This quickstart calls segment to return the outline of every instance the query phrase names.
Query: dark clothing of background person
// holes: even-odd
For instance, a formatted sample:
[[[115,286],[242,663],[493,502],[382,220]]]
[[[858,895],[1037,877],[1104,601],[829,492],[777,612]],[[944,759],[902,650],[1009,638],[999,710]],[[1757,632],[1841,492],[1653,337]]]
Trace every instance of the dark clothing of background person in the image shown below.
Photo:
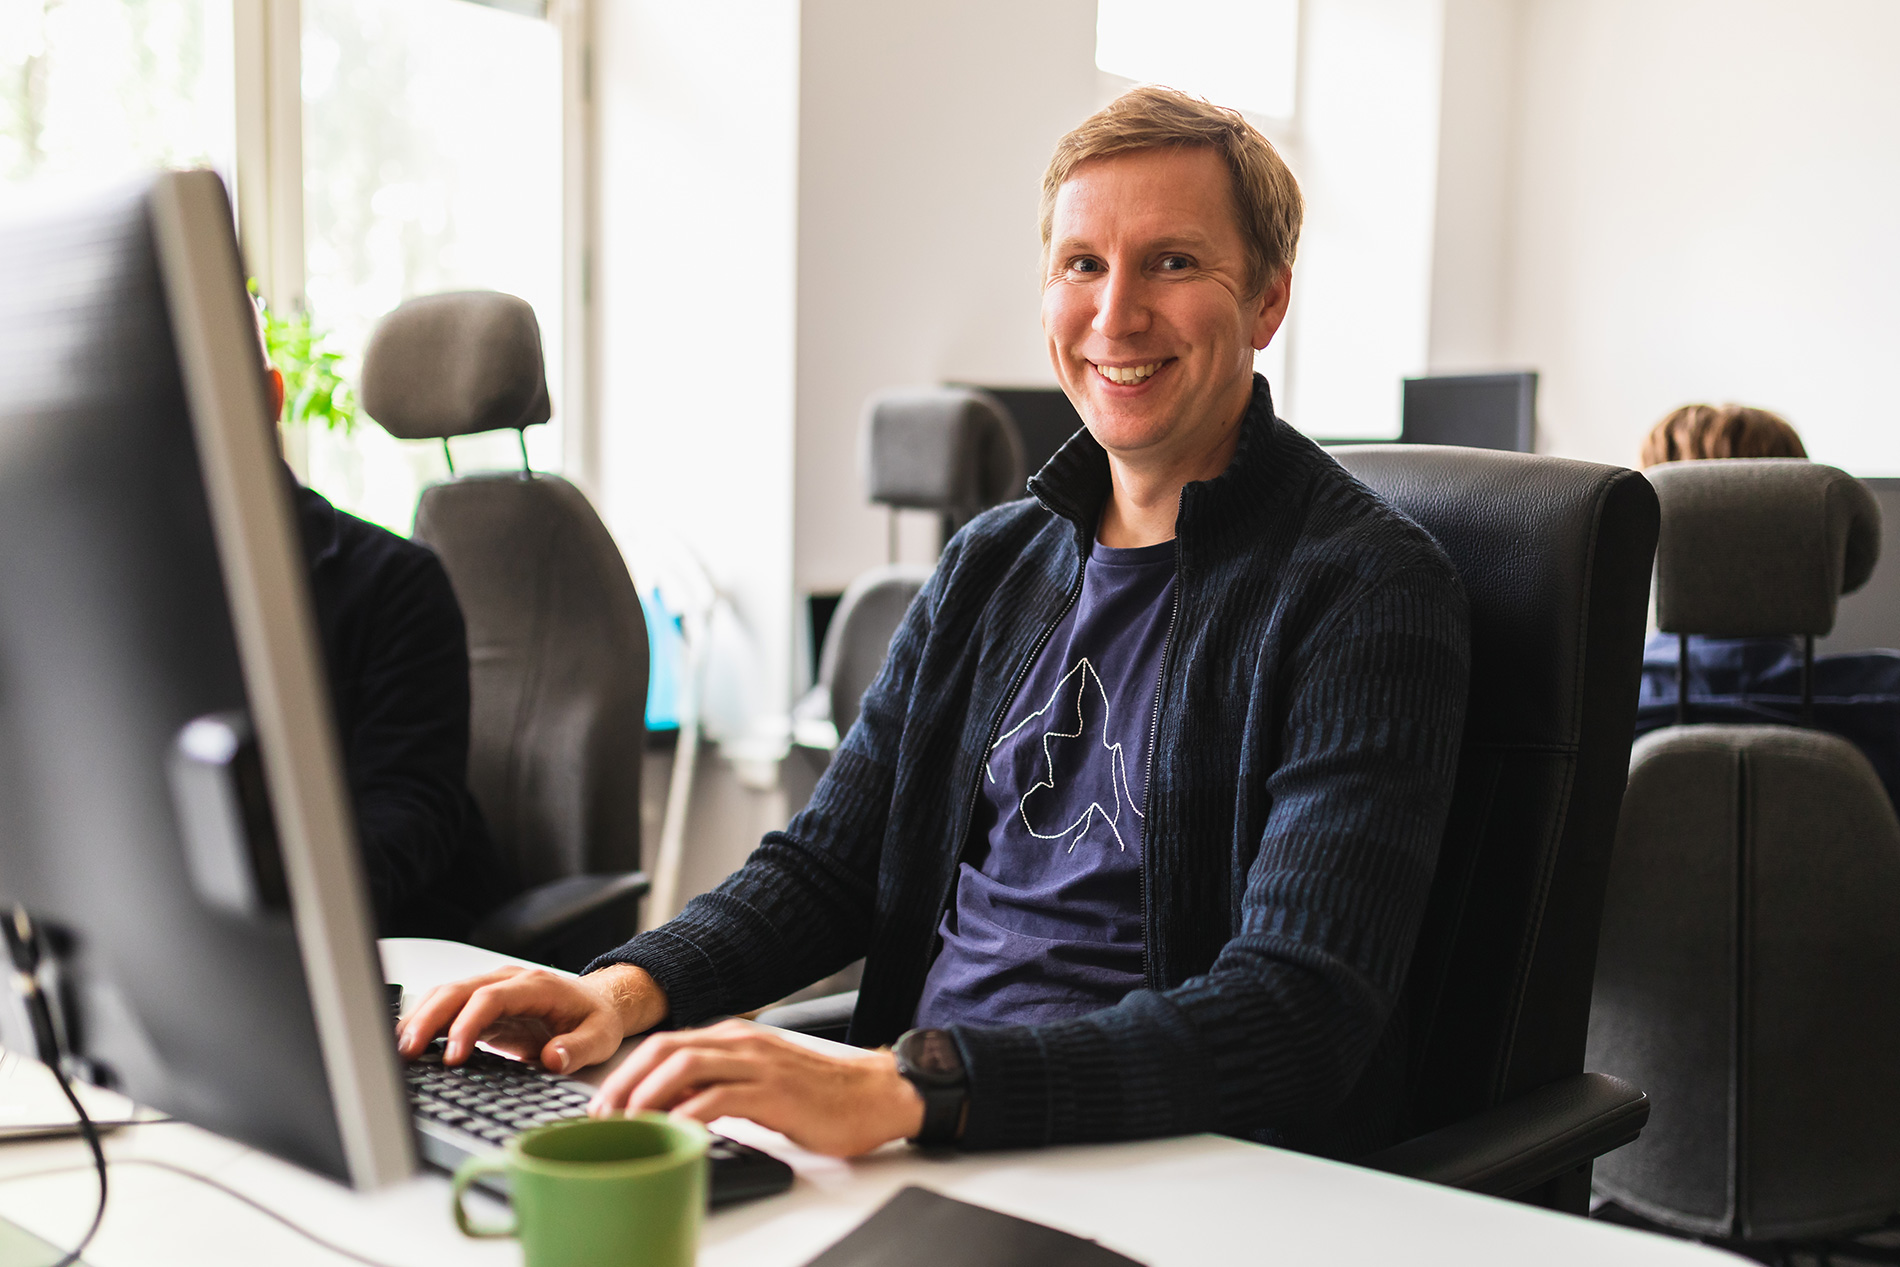
[[[473,923],[514,891],[467,785],[470,705],[469,666],[464,621],[446,573],[431,550],[338,510],[309,488],[297,487],[296,505],[343,755],[379,935],[465,938]]]
[[[1714,638],[1695,635],[1689,639],[1689,723],[1712,723],[1800,725],[1802,648],[1799,637]],[[1893,803],[1900,807],[1900,651],[1875,650],[1815,657],[1811,684],[1814,727],[1848,739],[1866,755]],[[1646,643],[1635,733],[1637,737],[1677,722],[1678,641],[1675,634],[1656,633]]]

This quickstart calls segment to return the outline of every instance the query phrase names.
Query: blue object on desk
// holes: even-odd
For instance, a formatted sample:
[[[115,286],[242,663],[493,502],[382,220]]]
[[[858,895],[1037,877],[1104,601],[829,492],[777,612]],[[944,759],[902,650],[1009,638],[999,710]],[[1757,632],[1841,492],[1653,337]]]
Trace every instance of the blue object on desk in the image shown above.
[[[657,731],[675,731],[679,728],[680,685],[685,672],[686,652],[679,616],[669,610],[656,586],[640,597],[647,628],[649,651],[649,679],[646,709],[646,727],[649,733]]]

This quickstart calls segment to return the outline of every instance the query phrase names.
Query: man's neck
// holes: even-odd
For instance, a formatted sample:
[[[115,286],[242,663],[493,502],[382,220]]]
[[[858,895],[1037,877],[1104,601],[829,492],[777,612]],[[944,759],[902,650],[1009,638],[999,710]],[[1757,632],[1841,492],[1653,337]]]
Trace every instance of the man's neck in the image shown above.
[[[1096,532],[1101,545],[1113,548],[1133,548],[1166,542],[1176,536],[1176,521],[1182,490],[1188,483],[1215,478],[1225,470],[1237,447],[1243,411],[1213,445],[1190,452],[1162,455],[1108,453],[1112,489]]]

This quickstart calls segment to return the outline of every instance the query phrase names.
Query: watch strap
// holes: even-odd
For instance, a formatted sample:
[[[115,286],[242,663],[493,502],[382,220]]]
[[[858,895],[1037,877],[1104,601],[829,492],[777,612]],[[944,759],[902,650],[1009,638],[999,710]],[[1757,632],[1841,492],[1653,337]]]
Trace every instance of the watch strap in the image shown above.
[[[900,1037],[893,1049],[898,1072],[915,1086],[924,1104],[923,1122],[911,1142],[926,1146],[954,1143],[961,1135],[968,1095],[967,1075],[950,1036],[942,1030],[913,1030]],[[951,1067],[942,1067],[948,1055]],[[925,1044],[935,1048],[934,1058]]]

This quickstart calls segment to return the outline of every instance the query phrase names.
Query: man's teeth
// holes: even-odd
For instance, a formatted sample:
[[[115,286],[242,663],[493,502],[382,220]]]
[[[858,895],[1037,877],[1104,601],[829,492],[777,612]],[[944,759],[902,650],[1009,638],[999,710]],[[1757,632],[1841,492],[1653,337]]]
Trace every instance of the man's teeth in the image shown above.
[[[1141,382],[1153,375],[1161,366],[1161,361],[1151,364],[1129,367],[1118,367],[1095,365],[1097,372],[1112,382],[1119,384],[1129,384]]]

